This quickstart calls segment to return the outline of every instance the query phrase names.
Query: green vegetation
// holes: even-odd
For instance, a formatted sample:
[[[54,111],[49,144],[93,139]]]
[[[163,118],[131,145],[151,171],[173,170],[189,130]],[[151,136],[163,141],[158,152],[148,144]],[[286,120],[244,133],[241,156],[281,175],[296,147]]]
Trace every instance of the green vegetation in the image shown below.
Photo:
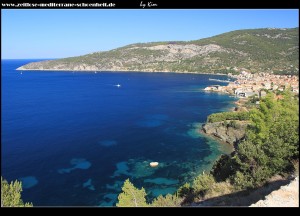
[[[33,206],[32,203],[26,203],[24,204],[21,198],[22,186],[21,182],[17,181],[13,182],[12,181],[9,185],[8,182],[1,177],[1,207],[31,207]]]
[[[122,192],[118,197],[119,202],[116,205],[119,207],[143,207],[147,206],[146,200],[145,195],[146,197],[146,193],[144,189],[145,188],[139,189],[138,189],[127,179],[124,183],[123,187],[122,188]]]
[[[154,201],[150,204],[146,203],[146,193],[144,189],[139,189],[135,187],[134,186],[130,181],[128,178],[124,183],[122,190],[123,191],[118,197],[118,201],[119,201],[116,205],[116,206],[121,207],[158,207],[169,206],[167,207],[176,206],[180,206],[182,200],[183,199],[176,195],[178,194],[173,195],[169,194],[165,196],[166,197],[160,195],[160,196],[153,200]]]
[[[214,177],[210,174],[203,174],[196,177],[193,182],[193,186],[194,192],[201,195],[202,196],[208,191],[215,182]]]
[[[165,197],[160,195],[160,196],[153,200],[153,201],[150,206],[153,207],[177,207],[181,206],[183,199],[178,196],[177,194],[171,195],[172,194],[167,194]]]
[[[188,72],[208,73],[237,74],[242,70],[247,70],[254,73],[259,72],[268,72],[278,74],[299,74],[299,39],[298,28],[293,28],[289,29],[257,29],[233,31],[212,37],[198,40],[183,42],[183,41],[143,43],[132,44],[105,52],[97,52],[81,56],[28,64],[22,68],[29,69],[34,69],[38,68],[51,69],[76,70],[106,70],[157,71]]]
[[[299,97],[292,94],[290,90],[286,90],[282,93],[283,99],[278,99],[274,93],[269,92],[266,97],[262,98],[259,105],[248,112],[240,112],[237,118],[236,114],[229,114],[229,112],[221,114],[214,114],[209,117],[212,122],[219,121],[224,121],[231,119],[228,124],[235,127],[237,123],[233,119],[246,119],[251,122],[247,129],[245,139],[241,141],[231,155],[223,155],[214,164],[212,169],[209,174],[204,173],[196,177],[191,184],[187,183],[180,187],[174,195],[160,196],[147,206],[171,206],[188,205],[193,202],[201,200],[233,193],[238,191],[252,189],[262,186],[272,177],[276,175],[286,176],[292,173],[298,172],[299,148]],[[146,193],[142,188],[143,204],[145,207]],[[119,203],[122,201],[123,197],[119,195]]]
[[[229,112],[215,113],[208,116],[208,122],[211,123],[224,121],[229,120],[234,120],[245,121],[250,119],[250,117],[249,112],[248,112],[242,111],[244,112]]]
[[[297,159],[299,155],[299,103],[298,98],[292,96],[290,91],[285,91],[282,100],[275,99],[274,94],[270,93],[262,100],[258,109],[253,109],[250,116],[252,123],[249,128],[246,135],[246,139],[238,145],[235,156],[232,159],[236,165],[235,174],[226,177],[231,179],[232,183],[239,188],[252,188],[262,185],[269,178],[276,174],[282,174],[292,170],[292,160]]]

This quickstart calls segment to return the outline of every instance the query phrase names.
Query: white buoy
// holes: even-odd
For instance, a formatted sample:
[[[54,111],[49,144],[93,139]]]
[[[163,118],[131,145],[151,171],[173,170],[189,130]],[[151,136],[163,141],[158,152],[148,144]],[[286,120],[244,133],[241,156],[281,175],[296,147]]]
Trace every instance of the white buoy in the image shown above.
[[[150,165],[151,167],[155,167],[158,166],[159,163],[157,162],[151,162]]]

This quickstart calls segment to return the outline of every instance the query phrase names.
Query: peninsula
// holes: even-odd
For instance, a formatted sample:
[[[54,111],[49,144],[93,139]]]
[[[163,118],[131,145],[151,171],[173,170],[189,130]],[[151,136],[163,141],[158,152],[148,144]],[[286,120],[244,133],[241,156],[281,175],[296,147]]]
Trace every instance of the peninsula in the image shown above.
[[[142,43],[138,43],[129,45],[108,51],[96,52],[82,56],[36,62],[30,63],[17,68],[17,70],[40,70],[63,71],[128,71],[151,72],[172,72],[224,74],[230,73],[235,74],[239,71],[245,70],[254,73],[263,72],[279,74],[284,73],[295,74],[299,74],[299,39],[298,28],[284,28],[280,29],[268,28],[260,29],[238,30],[203,39],[188,41],[175,41]]]

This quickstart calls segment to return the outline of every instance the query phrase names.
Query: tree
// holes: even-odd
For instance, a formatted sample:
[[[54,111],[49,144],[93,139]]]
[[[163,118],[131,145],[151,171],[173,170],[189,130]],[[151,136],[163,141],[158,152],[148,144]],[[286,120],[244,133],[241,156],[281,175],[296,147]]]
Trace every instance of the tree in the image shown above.
[[[299,100],[292,96],[289,90],[286,90],[283,94],[283,100],[276,100],[273,93],[269,93],[261,102],[259,108],[251,111],[250,117],[252,122],[246,134],[246,139],[238,145],[235,156],[233,158],[238,166],[236,174],[230,177],[238,188],[250,188],[262,185],[267,179],[276,174],[280,174],[291,170],[292,164],[292,160],[299,157]]]
[[[127,181],[126,179],[122,188],[122,192],[118,197],[118,201],[119,201],[116,205],[116,206],[121,207],[143,207],[147,206],[146,200],[145,195],[146,197],[146,193],[144,188],[139,189],[135,187],[134,186],[130,181],[128,178]]]
[[[277,174],[281,174],[293,172],[293,161],[299,159],[299,98],[292,95],[290,89],[287,89],[281,93],[283,95],[279,100],[272,92],[268,92],[267,97],[262,98],[258,107],[253,109],[248,113],[250,124],[247,128],[245,139],[240,142],[236,147],[235,152],[230,156],[222,156],[215,164],[211,173],[217,181],[222,181],[229,179],[237,189],[244,189],[258,187],[265,183],[267,179]],[[224,116],[231,118],[231,114],[227,113],[225,115],[219,114],[211,117],[213,121],[219,117],[224,118]]]
[[[8,182],[1,177],[1,207],[31,207],[33,206],[32,203],[26,203],[24,204],[21,198],[22,187],[22,183],[16,180],[15,182],[11,182],[9,185]]]

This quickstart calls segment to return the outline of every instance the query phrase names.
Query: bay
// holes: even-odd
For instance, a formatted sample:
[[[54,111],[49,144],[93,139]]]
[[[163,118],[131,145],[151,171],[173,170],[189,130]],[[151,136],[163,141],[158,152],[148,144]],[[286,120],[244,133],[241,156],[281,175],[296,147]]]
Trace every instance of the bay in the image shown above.
[[[197,175],[208,169],[221,153],[230,153],[231,149],[199,134],[199,127],[211,113],[228,110],[236,99],[223,94],[205,92],[201,89],[213,84],[226,85],[226,83],[215,83],[208,78],[227,79],[227,77],[200,74],[153,73],[131,72],[87,72],[15,71],[17,67],[29,62],[39,60],[2,60],[1,83],[2,100],[1,113],[2,176],[9,181],[19,179],[23,184],[22,198],[26,202],[32,202],[36,206],[114,206],[124,181],[127,177],[138,187],[144,187],[150,199],[162,195],[175,192],[178,187],[191,180]],[[153,168],[148,165],[153,161],[159,162],[158,167]]]

